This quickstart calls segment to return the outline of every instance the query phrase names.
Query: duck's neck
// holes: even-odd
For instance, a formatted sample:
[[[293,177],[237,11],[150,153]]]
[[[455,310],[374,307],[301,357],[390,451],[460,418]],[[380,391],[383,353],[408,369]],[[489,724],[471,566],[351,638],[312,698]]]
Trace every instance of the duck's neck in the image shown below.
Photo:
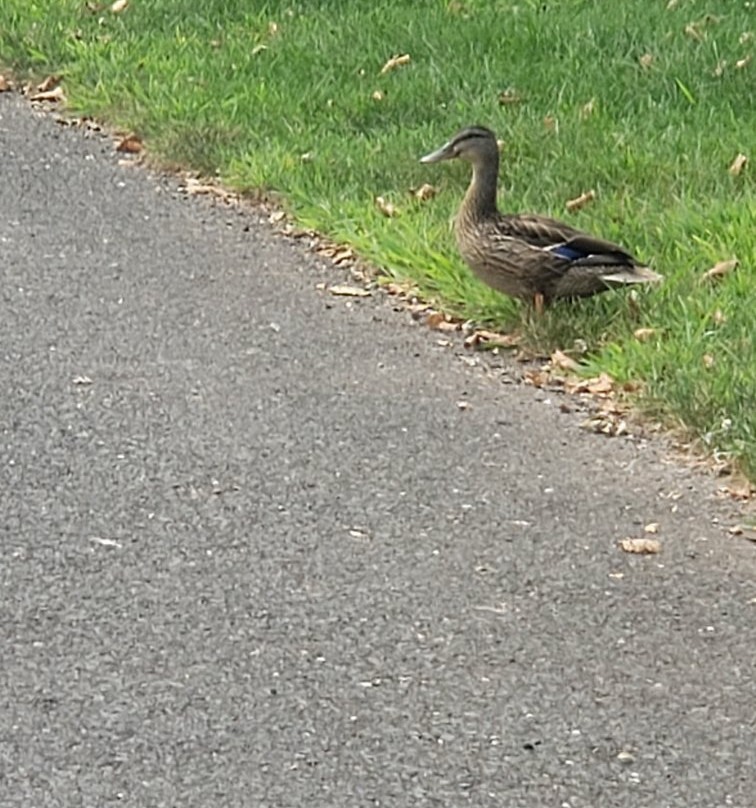
[[[498,149],[488,154],[478,156],[472,163],[472,179],[465,196],[464,204],[477,217],[485,217],[497,215],[497,188],[499,164]]]

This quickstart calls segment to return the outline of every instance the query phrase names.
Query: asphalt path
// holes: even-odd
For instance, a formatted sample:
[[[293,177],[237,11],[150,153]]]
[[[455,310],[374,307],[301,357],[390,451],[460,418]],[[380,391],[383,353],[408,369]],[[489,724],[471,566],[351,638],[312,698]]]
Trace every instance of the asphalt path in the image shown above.
[[[0,528],[0,806],[53,806],[495,806],[751,808],[756,804],[756,547],[726,531],[739,518],[734,505],[715,496],[716,480],[670,461],[662,442],[585,433],[555,393],[513,384],[506,363],[471,366],[469,351],[446,346],[381,293],[365,298],[333,297],[317,285],[344,282],[343,272],[275,233],[258,211],[181,196],[176,180],[120,164],[110,139],[60,124],[10,93],[0,95]],[[623,554],[616,543],[656,522],[662,553],[644,557]]]

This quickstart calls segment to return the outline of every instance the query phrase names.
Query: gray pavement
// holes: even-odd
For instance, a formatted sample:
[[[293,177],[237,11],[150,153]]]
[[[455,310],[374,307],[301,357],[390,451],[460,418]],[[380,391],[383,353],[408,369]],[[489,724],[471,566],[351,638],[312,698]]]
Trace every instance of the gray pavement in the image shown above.
[[[64,127],[9,94],[0,95],[0,382],[0,806],[502,806],[750,808],[756,804],[756,547],[725,532],[738,518],[734,504],[715,498],[715,480],[666,461],[663,444],[586,434],[553,394],[506,383],[508,368],[471,367],[383,297],[337,299],[315,288],[343,277],[297,244],[274,235],[259,213],[181,197],[174,180],[120,164],[109,140]],[[640,558],[619,552],[616,541],[658,521],[662,554]]]

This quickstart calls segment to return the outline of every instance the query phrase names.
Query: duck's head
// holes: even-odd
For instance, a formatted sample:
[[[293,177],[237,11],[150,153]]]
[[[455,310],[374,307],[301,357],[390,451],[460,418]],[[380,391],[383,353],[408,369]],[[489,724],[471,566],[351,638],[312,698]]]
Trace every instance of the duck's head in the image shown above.
[[[420,158],[420,163],[430,163],[459,158],[466,160],[474,164],[484,162],[485,160],[498,157],[498,148],[495,135],[491,130],[481,126],[472,126],[464,128],[458,132],[447,142],[437,150]]]

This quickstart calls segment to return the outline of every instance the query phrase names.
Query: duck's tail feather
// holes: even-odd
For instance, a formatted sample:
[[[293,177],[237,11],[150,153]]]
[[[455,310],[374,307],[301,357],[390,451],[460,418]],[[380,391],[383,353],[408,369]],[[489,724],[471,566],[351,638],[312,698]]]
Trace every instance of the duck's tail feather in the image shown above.
[[[662,282],[663,276],[655,272],[648,267],[636,265],[625,269],[616,270],[601,276],[604,281],[622,284]]]

